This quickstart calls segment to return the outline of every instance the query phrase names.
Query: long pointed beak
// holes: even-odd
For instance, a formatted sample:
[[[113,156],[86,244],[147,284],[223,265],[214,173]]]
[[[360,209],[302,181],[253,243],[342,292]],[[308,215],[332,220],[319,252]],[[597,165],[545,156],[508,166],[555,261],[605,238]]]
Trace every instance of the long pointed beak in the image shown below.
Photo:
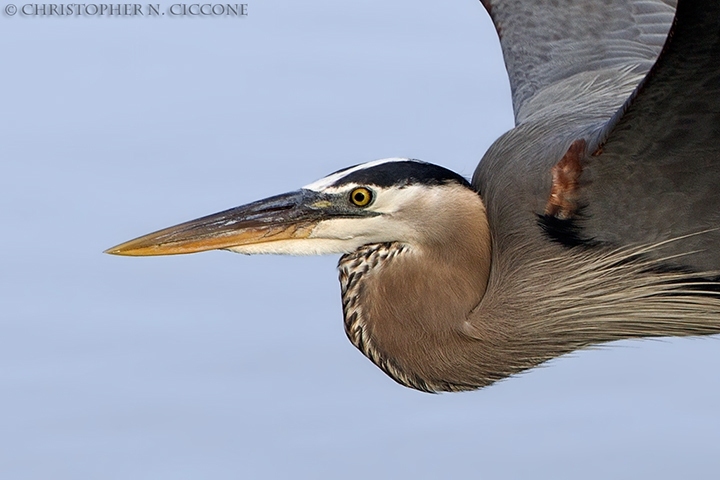
[[[298,238],[307,238],[320,220],[327,217],[327,208],[332,204],[321,194],[308,190],[301,190],[276,196],[207,216],[158,231],[129,241],[108,249],[105,253],[129,256],[149,256],[183,254]]]

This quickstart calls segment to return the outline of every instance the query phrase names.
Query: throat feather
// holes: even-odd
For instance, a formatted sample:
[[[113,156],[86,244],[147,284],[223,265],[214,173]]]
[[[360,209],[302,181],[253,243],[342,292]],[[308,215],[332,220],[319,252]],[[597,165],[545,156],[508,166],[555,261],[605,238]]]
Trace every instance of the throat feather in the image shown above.
[[[368,273],[395,259],[399,256],[407,253],[410,249],[409,245],[398,242],[366,245],[349,254],[342,256],[338,264],[344,319],[344,324],[346,335],[353,345],[388,375],[400,384],[423,391],[430,392],[436,390],[420,378],[403,370],[390,358],[378,349],[372,340],[367,323],[367,317],[362,307],[364,292],[364,281]]]
[[[345,330],[351,342],[370,358],[370,352],[366,351],[369,347],[365,338],[365,321],[359,299],[362,294],[362,281],[364,276],[383,262],[390,261],[395,257],[407,251],[408,246],[397,242],[366,245],[353,252],[342,256],[339,262],[338,266],[344,317]]]

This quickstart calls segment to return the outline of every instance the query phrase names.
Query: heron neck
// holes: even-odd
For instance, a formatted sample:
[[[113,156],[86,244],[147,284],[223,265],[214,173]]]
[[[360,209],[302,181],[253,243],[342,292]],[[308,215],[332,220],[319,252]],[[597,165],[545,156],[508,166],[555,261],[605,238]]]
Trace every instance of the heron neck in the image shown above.
[[[461,382],[462,371],[470,367],[462,353],[473,341],[461,333],[462,326],[484,295],[490,271],[490,239],[483,210],[481,218],[476,214],[457,217],[467,219],[465,224],[447,228],[443,242],[430,242],[414,245],[397,242],[366,246],[342,258],[339,264],[346,332],[350,340],[369,358],[399,383],[425,391],[470,389],[478,387]]]

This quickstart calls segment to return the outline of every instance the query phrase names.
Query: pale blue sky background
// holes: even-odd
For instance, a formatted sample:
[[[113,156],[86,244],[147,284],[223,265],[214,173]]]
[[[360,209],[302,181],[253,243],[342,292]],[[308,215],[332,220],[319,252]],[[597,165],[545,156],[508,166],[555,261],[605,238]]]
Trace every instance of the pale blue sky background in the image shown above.
[[[716,478],[720,465],[720,343],[715,339],[630,342],[576,354],[476,393],[427,395],[397,385],[353,348],[344,336],[334,258],[247,257],[220,252],[181,257],[133,259],[101,255],[103,249],[149,231],[298,187],[344,166],[387,156],[408,156],[438,163],[469,176],[489,144],[512,124],[509,94],[496,34],[477,0],[429,1],[258,0],[249,4],[247,18],[29,18],[0,16],[0,236],[0,479],[393,479],[406,478],[559,479]]]

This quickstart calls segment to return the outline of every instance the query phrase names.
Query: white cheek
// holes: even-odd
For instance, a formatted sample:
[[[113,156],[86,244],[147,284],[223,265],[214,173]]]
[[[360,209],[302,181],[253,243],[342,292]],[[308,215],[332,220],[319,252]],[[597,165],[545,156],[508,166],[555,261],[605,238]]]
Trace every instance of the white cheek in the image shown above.
[[[435,196],[436,192],[429,190],[423,186],[412,185],[401,188],[378,189],[376,201],[369,207],[370,210],[385,214],[393,215],[406,208],[417,209],[419,205],[423,205],[429,199]]]
[[[340,240],[352,246],[352,250],[367,244],[412,240],[414,232],[402,223],[394,221],[390,216],[379,215],[374,217],[360,218],[334,219],[320,222],[310,235],[309,238]]]
[[[310,239],[292,239],[263,243],[246,245],[229,248],[225,250],[248,255],[263,254],[296,255],[309,255],[342,254],[349,253],[355,250],[357,247],[351,245],[346,241],[334,239],[324,239],[320,238],[316,239],[308,238]]]

